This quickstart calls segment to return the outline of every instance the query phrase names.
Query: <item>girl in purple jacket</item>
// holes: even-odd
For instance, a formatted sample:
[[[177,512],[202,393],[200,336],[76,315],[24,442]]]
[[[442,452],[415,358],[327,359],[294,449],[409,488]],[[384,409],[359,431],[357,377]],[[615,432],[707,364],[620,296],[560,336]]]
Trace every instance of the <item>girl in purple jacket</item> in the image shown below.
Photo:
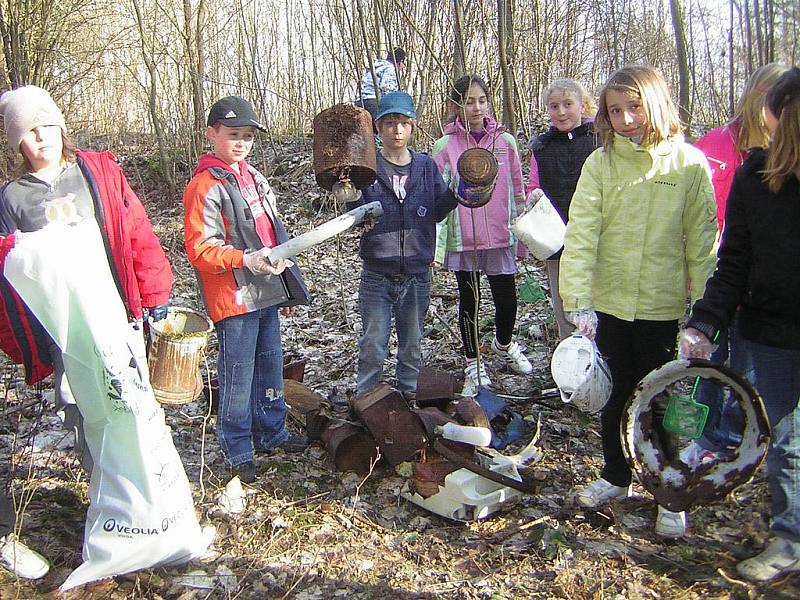
[[[482,271],[487,276],[495,308],[495,336],[491,345],[493,352],[517,373],[526,374],[532,372],[532,366],[513,338],[517,309],[515,278],[517,268],[515,259],[517,242],[510,230],[510,225],[524,207],[524,187],[518,150],[514,137],[491,117],[490,93],[487,84],[476,75],[467,75],[454,82],[449,99],[450,109],[455,118],[444,129],[445,135],[436,142],[431,154],[445,181],[456,194],[459,187],[459,177],[456,165],[461,154],[469,148],[478,147],[492,151],[499,164],[497,180],[489,202],[475,209],[460,205],[449,216],[440,233],[437,249],[437,261],[443,259],[443,266],[455,273],[459,294],[459,325],[467,361],[463,395],[474,395],[478,387],[492,385],[482,361],[478,361],[478,343],[475,325],[480,297],[479,276]]]

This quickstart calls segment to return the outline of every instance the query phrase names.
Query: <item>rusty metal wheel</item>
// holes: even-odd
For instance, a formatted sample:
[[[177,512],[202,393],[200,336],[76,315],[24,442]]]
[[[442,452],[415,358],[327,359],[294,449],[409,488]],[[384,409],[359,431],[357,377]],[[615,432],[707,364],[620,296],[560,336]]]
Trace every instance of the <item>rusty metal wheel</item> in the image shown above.
[[[640,483],[654,496],[658,504],[672,511],[684,511],[693,505],[721,499],[736,487],[749,480],[766,455],[770,439],[770,429],[763,402],[754,387],[742,377],[729,369],[701,359],[674,360],[647,375],[638,385],[623,412],[620,429],[625,456]],[[728,455],[710,463],[691,466],[683,462],[675,450],[678,440],[656,425],[662,417],[666,399],[676,388],[698,378],[715,382],[726,387],[743,412],[744,424],[741,444]]]

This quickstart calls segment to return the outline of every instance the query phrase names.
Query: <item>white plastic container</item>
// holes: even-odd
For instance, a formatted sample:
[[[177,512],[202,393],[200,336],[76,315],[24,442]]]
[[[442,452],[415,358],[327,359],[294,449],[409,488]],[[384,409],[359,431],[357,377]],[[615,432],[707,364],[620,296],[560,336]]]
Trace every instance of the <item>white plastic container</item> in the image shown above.
[[[546,195],[540,190],[533,190],[529,196],[540,196],[537,202],[528,210],[516,219],[511,226],[512,231],[528,248],[537,259],[544,260],[550,257],[563,247],[566,227],[560,216]]]
[[[404,498],[431,512],[452,520],[463,521],[471,521],[485,518],[498,511],[510,507],[521,498],[523,492],[487,479],[463,467],[445,476],[445,483],[438,493],[426,498],[411,490],[407,481],[400,493]],[[485,457],[479,458],[484,467],[519,481],[523,481],[515,465],[507,460],[491,461]]]
[[[558,387],[563,402],[572,403],[581,410],[591,413],[599,412],[607,402],[611,394],[612,384],[610,373],[605,362],[599,354],[593,341],[579,334],[574,334],[564,340],[556,347],[551,360],[551,372],[554,380]]]

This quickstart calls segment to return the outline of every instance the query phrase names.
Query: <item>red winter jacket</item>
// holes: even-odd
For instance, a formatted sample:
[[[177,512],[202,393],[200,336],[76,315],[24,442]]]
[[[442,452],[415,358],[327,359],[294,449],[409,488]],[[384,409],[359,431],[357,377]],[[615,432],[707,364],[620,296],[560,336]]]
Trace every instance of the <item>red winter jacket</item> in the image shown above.
[[[107,255],[114,261],[110,266],[129,319],[142,319],[143,307],[154,307],[168,302],[173,280],[171,268],[158,239],[155,235],[142,203],[133,191],[111,152],[90,152],[78,151],[77,160],[91,191],[96,218],[105,244]],[[27,383],[34,384],[53,372],[47,347],[48,336],[41,326],[4,277],[0,276],[0,349],[7,354],[17,363],[25,366]],[[4,212],[0,222],[0,235],[7,235],[0,242],[0,270],[8,253],[13,247],[15,225]],[[0,212],[2,212],[3,190],[0,190]]]

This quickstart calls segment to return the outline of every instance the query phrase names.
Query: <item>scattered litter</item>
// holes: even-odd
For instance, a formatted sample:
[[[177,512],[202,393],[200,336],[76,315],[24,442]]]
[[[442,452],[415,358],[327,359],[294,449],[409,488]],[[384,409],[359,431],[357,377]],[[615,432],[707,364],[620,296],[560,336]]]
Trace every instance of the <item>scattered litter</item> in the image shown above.
[[[245,493],[238,475],[230,480],[220,495],[217,507],[225,514],[239,514],[243,512],[245,507]]]

